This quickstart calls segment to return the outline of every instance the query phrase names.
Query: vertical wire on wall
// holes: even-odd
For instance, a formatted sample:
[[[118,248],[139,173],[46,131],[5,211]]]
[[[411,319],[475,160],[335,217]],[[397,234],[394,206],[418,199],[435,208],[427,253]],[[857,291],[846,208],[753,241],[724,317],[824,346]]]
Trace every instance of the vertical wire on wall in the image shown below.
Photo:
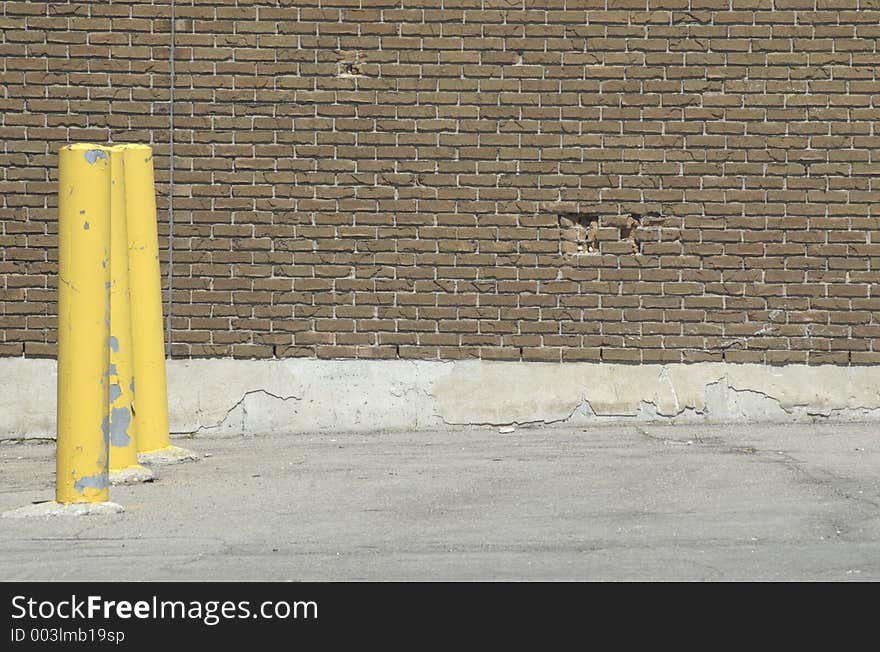
[[[166,357],[170,358],[172,349],[172,320],[173,298],[173,253],[174,219],[174,135],[175,123],[174,119],[175,85],[175,61],[176,9],[175,0],[170,0],[170,30],[169,71],[169,176],[168,209],[169,230],[168,241],[168,284],[167,307],[166,340]]]

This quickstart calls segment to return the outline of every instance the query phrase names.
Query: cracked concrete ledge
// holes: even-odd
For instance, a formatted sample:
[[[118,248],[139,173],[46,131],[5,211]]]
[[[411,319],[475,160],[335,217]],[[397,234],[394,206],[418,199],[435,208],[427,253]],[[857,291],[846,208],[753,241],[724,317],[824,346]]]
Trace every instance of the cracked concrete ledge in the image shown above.
[[[880,421],[880,367],[730,365],[723,363],[648,365],[522,363],[469,360],[452,362],[285,359],[274,361],[206,359],[169,361],[168,368],[170,422],[173,434],[201,436],[353,431],[432,430],[479,425],[489,426],[554,424],[587,425],[611,421],[642,423],[684,423],[846,421]],[[54,437],[56,380],[55,361],[42,359],[0,358],[0,439]]]

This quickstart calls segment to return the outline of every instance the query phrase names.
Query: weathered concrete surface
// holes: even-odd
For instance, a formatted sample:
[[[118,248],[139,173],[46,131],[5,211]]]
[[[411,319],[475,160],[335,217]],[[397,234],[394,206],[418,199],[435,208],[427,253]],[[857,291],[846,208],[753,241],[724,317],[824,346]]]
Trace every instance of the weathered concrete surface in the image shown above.
[[[299,359],[267,361],[213,360],[173,360],[168,365],[171,431],[178,434],[246,434],[441,430],[485,424],[501,425],[533,423],[579,425],[610,422],[724,423],[741,422],[880,421],[880,366],[869,367],[732,365],[716,363],[684,365],[626,365],[579,363],[560,364],[474,361],[441,362],[421,361],[305,360]],[[53,437],[55,414],[55,363],[44,360],[0,359],[0,438]]]
[[[138,454],[138,460],[140,464],[159,466],[197,461],[199,457],[198,453],[182,447],[171,445],[165,448]]]
[[[880,434],[876,425],[825,425],[666,426],[613,424],[597,428],[521,428],[502,436],[497,428],[415,433],[202,438],[185,442],[207,455],[197,464],[164,467],[155,483],[112,488],[111,499],[124,505],[125,513],[84,518],[0,519],[0,580],[105,579],[202,580],[880,580]],[[53,468],[51,444],[0,444],[0,512],[51,497]]]
[[[122,506],[114,502],[80,503],[65,504],[49,500],[42,502],[36,502],[2,512],[1,518],[38,518],[61,517],[77,517],[116,514],[125,510]]]
[[[138,464],[115,471],[111,470],[109,474],[110,485],[121,485],[148,482],[155,479],[155,475],[152,469],[146,467]]]
[[[14,358],[0,358],[0,439],[23,437],[54,437],[56,426],[57,386],[57,365],[55,360]]]

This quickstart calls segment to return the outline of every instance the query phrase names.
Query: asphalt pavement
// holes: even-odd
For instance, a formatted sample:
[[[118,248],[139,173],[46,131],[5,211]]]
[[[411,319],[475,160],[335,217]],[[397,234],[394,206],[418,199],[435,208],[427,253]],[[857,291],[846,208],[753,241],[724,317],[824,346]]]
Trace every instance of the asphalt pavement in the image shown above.
[[[174,442],[202,454],[200,461],[156,468],[156,482],[112,488],[111,499],[125,507],[123,514],[0,519],[0,580],[338,580],[347,581],[502,580],[622,581],[817,580],[880,580],[880,425],[819,423],[810,425],[607,426],[583,429],[522,428],[506,434],[493,427],[457,431],[352,435],[331,434],[184,439]],[[0,513],[53,497],[54,444],[5,442],[0,447]]]

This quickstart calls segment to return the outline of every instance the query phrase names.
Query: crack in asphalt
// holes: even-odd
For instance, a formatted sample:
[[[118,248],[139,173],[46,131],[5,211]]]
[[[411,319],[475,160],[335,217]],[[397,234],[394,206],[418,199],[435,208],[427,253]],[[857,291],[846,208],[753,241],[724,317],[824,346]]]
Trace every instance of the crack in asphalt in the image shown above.
[[[855,480],[824,469],[817,471],[811,471],[804,467],[807,463],[786,452],[777,450],[773,451],[763,450],[753,446],[732,446],[718,437],[705,438],[695,437],[684,441],[651,435],[644,427],[635,426],[635,430],[641,435],[651,441],[665,445],[695,446],[714,450],[723,453],[731,453],[745,455],[760,461],[780,465],[814,486],[830,491],[832,495],[866,510],[861,520],[866,520],[876,517],[880,511],[880,500],[874,500],[863,494],[856,494],[841,487],[840,484],[855,484]],[[855,524],[831,520],[826,523],[834,530],[835,536],[843,538],[855,529]]]

